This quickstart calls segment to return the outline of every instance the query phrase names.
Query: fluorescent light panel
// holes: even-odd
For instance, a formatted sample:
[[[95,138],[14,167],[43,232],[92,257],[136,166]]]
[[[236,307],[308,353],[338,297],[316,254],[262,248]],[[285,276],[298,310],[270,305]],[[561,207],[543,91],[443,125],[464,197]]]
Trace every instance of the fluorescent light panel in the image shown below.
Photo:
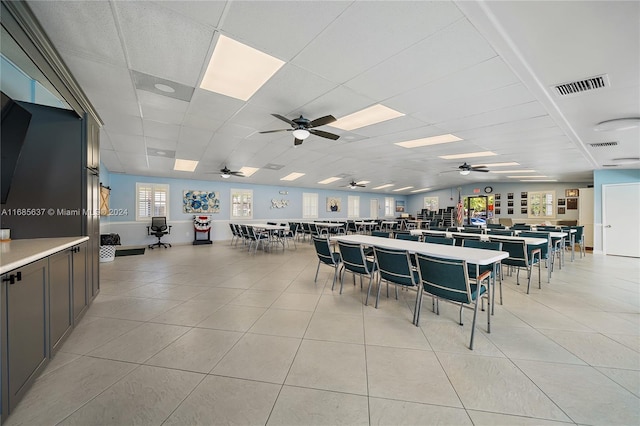
[[[283,61],[222,35],[220,35],[204,76],[201,83],[200,88],[245,101],[249,98],[284,65]]]
[[[288,175],[280,179],[280,180],[285,181],[293,181],[305,175],[305,173],[293,172]]]
[[[390,187],[394,186],[394,184],[386,184],[384,185],[383,185],[376,187],[373,188],[374,190],[387,188]]]
[[[479,157],[493,156],[497,155],[497,154],[490,151],[483,151],[481,152],[475,152],[463,154],[459,154],[449,155],[439,156],[439,158],[447,160],[458,159],[472,158]]]
[[[179,171],[194,172],[199,162],[198,161],[179,159],[175,159],[174,168],[174,170]]]
[[[514,175],[512,176],[507,176],[507,178],[513,178],[517,179],[528,178],[545,178],[548,176],[544,175]]]
[[[364,185],[370,183],[370,181],[363,180],[361,181],[356,182],[356,184],[360,184]]]
[[[529,169],[523,169],[519,170],[505,170],[495,171],[491,171],[491,173],[501,174],[518,173],[535,173],[535,170]]]
[[[534,179],[530,180],[525,179],[523,180],[519,180],[522,182],[557,182],[557,179],[537,179],[539,180]]]
[[[399,117],[406,115],[380,104],[377,104],[343,117],[328,125],[336,128],[348,131],[375,124]]]
[[[431,189],[432,188],[421,188],[423,189],[419,189],[411,191],[409,192],[414,193],[415,193],[427,191]]]
[[[411,189],[414,187],[412,186],[406,186],[408,187],[399,188],[392,191],[397,192],[398,192],[406,190]]]
[[[245,177],[249,177],[259,170],[259,168],[245,166],[241,168],[240,167],[239,172],[241,172]]]
[[[425,138],[394,143],[396,145],[406,148],[413,148],[431,145],[441,144],[459,141],[463,140],[455,135],[449,134],[444,134]]]
[[[331,177],[324,180],[318,182],[318,184],[329,184],[341,179],[340,177]]]
[[[495,167],[514,166],[519,166],[520,164],[516,162],[503,162],[501,163],[484,163],[472,165],[472,167],[484,166],[485,167]]]

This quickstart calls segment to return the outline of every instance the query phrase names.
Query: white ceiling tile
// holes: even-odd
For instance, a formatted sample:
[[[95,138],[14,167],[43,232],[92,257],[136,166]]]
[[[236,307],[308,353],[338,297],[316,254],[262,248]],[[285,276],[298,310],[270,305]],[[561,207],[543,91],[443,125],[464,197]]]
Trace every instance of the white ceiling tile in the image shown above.
[[[120,112],[109,109],[104,109],[100,111],[100,118],[105,122],[104,128],[115,133],[137,135],[143,135],[142,119],[139,117],[121,114]]]
[[[211,27],[217,27],[227,2],[225,1],[203,1],[199,0],[195,1],[187,0],[172,1],[164,0],[156,2],[157,6],[171,9],[176,13],[197,21]]]
[[[527,103],[513,106],[506,108],[478,114],[469,117],[438,123],[438,126],[446,129],[451,133],[458,134],[462,131],[498,125],[538,117],[548,117],[547,113],[539,102],[529,102]]]
[[[173,140],[177,141],[179,135],[180,129],[179,125],[163,123],[149,120],[143,120],[144,136],[151,137],[160,139]]]
[[[139,2],[113,2],[114,7],[117,11],[118,21],[120,25],[130,63],[132,69],[194,87],[198,85],[198,80],[204,65],[213,37],[213,30],[189,18],[177,14],[173,11],[165,8],[159,7],[155,3]]]
[[[164,150],[175,151],[178,144],[176,140],[159,139],[150,137],[145,137],[145,140],[147,148],[155,148],[160,150]]]
[[[185,115],[182,123],[184,126],[208,130],[213,132],[217,130],[225,121],[213,119],[210,115],[203,114],[189,113]]]
[[[202,115],[206,112],[208,112],[213,120],[221,121],[225,121],[230,118],[245,105],[245,102],[233,98],[208,91],[196,88],[188,108],[188,114],[193,114]]]
[[[99,59],[112,64],[125,65],[125,58],[123,53],[121,41],[118,34],[109,2],[86,1],[80,2],[35,1],[28,4],[45,30],[49,38],[60,48],[90,58]]]
[[[189,145],[206,146],[209,144],[214,133],[209,130],[196,128],[185,126],[181,126],[178,141],[181,144]]]
[[[115,151],[104,149],[101,146],[100,157],[100,162],[106,167],[109,172],[124,172],[124,169]]]
[[[126,135],[108,132],[111,143],[115,150],[119,153],[126,153],[125,158],[129,153],[138,154],[146,156],[146,146],[144,138],[142,136]],[[123,156],[118,156],[122,162]]]
[[[149,170],[147,159],[147,155],[140,155],[119,153],[118,157],[124,169],[129,173],[136,174],[136,172],[141,172]]]

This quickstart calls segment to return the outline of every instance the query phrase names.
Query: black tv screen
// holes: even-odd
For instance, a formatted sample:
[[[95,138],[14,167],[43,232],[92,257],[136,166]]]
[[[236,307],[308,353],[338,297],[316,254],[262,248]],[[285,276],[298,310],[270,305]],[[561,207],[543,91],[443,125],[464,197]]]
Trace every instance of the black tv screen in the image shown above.
[[[0,204],[6,204],[14,173],[19,159],[22,146],[24,142],[31,118],[31,113],[23,108],[2,92],[0,92],[1,98],[1,120],[0,127],[1,131],[0,142],[0,155],[1,159],[0,170]]]

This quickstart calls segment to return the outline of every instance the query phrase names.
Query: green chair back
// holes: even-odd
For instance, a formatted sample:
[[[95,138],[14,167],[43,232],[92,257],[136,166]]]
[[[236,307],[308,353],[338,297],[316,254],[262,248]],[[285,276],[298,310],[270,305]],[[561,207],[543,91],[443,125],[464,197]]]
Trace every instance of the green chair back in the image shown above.
[[[335,266],[339,263],[341,258],[340,253],[335,253],[331,251],[330,246],[329,239],[317,236],[313,236],[313,241],[315,248],[319,261],[328,265]]]
[[[420,282],[425,292],[440,298],[459,303],[471,303],[475,298],[470,288],[466,262],[462,260],[446,259],[421,254],[417,254],[417,260]]]
[[[406,250],[398,250],[376,247],[374,245],[374,253],[379,273],[381,278],[390,282],[405,286],[414,287],[419,283],[419,277],[417,271],[413,270],[411,262],[411,256]]]
[[[373,236],[380,237],[389,238],[390,234],[390,232],[380,231],[372,231],[371,234]]]
[[[418,235],[412,235],[409,233],[396,233],[395,236],[395,238],[399,240],[416,241],[420,241],[420,236]]]
[[[338,245],[342,260],[345,269],[355,273],[368,275],[375,270],[375,263],[367,259],[366,258],[362,247],[360,244],[350,243],[339,241]]]
[[[455,242],[454,238],[438,237],[430,235],[427,235],[424,242],[427,243],[440,244],[445,245],[449,245],[453,246]]]

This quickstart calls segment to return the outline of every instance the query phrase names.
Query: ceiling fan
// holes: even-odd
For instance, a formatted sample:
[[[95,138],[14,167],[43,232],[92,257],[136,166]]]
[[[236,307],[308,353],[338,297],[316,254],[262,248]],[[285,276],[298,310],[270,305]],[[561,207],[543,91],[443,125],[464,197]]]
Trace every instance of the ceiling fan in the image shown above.
[[[243,173],[239,171],[232,171],[225,166],[223,169],[220,169],[220,175],[222,178],[227,179],[232,176],[241,177],[245,177]]]
[[[262,134],[286,131],[292,131],[294,138],[294,146],[300,145],[310,134],[334,140],[338,139],[339,135],[315,129],[314,128],[334,122],[337,119],[331,115],[329,115],[312,120],[303,117],[302,115],[298,118],[291,120],[279,114],[270,114],[273,116],[290,124],[292,128],[290,129],[281,129],[258,132]]]
[[[350,189],[354,189],[357,187],[367,187],[363,184],[359,184],[353,180],[347,185],[342,186],[345,187],[349,187]]]
[[[458,167],[460,175],[467,175],[471,172],[489,172],[489,170],[484,165],[478,166],[473,166],[469,165],[465,162],[464,164]]]

